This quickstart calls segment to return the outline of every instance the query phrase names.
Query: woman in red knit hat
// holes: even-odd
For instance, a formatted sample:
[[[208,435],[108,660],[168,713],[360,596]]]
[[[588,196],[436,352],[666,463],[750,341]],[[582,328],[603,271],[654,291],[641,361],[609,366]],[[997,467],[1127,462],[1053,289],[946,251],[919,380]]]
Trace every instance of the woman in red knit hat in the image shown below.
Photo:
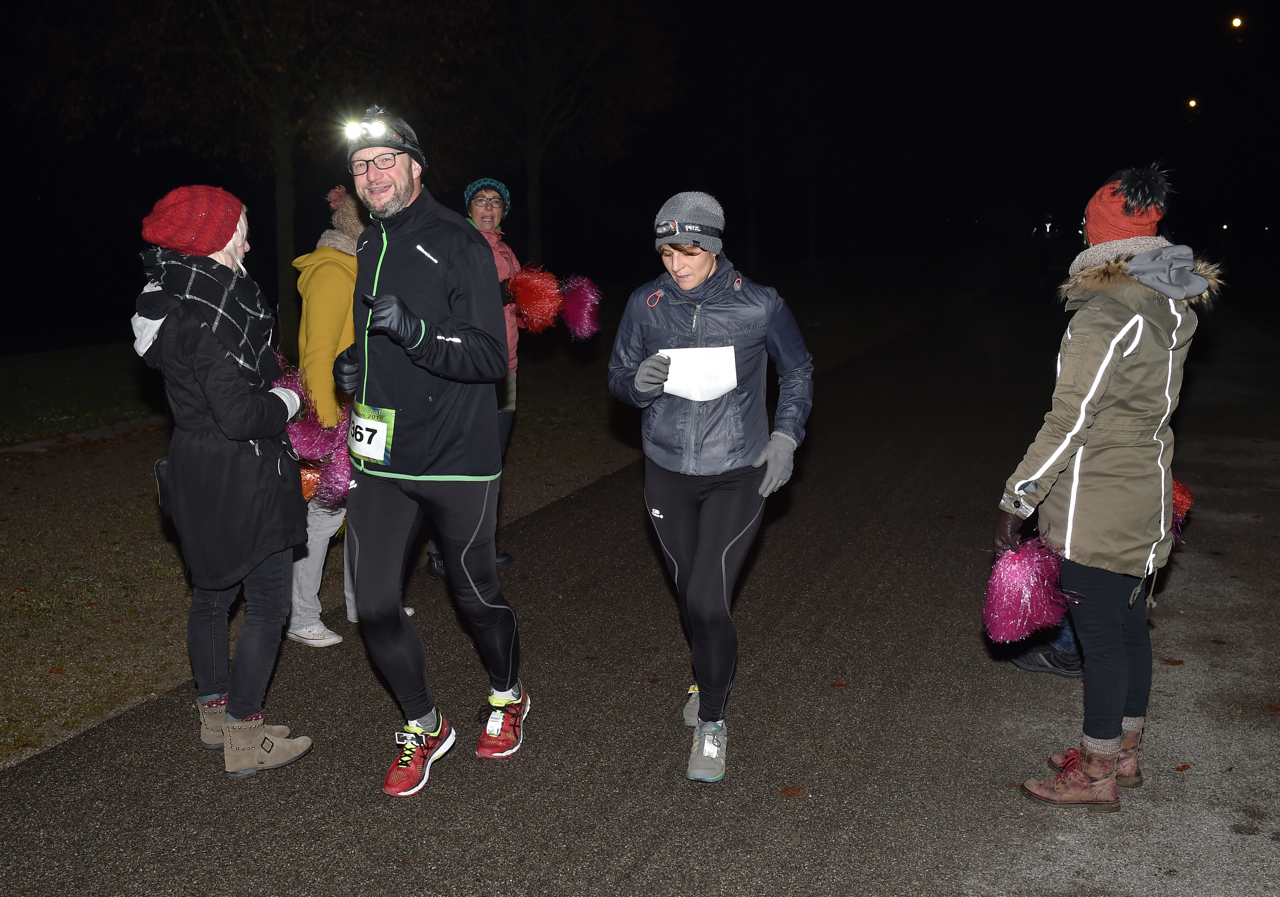
[[[1080,746],[1050,756],[1056,776],[1024,782],[1027,796],[1049,805],[1107,811],[1119,809],[1119,787],[1141,786],[1139,755],[1152,679],[1152,649],[1144,602],[1171,550],[1173,434],[1168,423],[1178,403],[1184,362],[1197,324],[1196,308],[1206,306],[1219,287],[1217,267],[1195,259],[1189,246],[1172,245],[1156,232],[1170,192],[1164,172],[1154,167],[1116,172],[1091,198],[1084,213],[1087,247],[1072,263],[1058,296],[1073,315],[1061,343],[1056,387],[1043,426],[1005,487],[994,535],[997,553],[1017,549],[1022,522],[1037,509],[1041,537],[1062,554],[1061,587],[1073,597],[1072,620],[1083,650],[1084,714]]]
[[[299,410],[300,398],[288,389],[270,387],[281,371],[270,347],[274,314],[242,263],[249,248],[247,215],[240,200],[218,187],[188,185],[163,196],[143,223],[142,236],[152,245],[142,254],[148,283],[138,298],[133,324],[136,351],[164,376],[167,399],[173,422],[164,499],[177,531],[193,589],[188,625],[188,650],[197,688],[203,746],[223,751],[226,772],[239,778],[292,762],[311,749],[309,737],[290,738],[287,727],[263,725],[263,702],[289,611],[293,547],[305,541],[306,506],[302,497],[298,464],[291,454],[284,424]],[[233,663],[228,674],[228,609],[243,587],[247,608]]]

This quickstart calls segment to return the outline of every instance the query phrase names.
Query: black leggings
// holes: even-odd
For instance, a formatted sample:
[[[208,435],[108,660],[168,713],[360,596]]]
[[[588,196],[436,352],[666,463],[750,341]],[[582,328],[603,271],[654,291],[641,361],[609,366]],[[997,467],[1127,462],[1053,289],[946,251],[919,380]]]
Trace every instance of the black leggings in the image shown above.
[[[731,601],[736,581],[761,522],[765,500],[757,493],[766,469],[748,467],[713,476],[690,476],[666,471],[646,458],[645,501],[678,593],[682,622],[690,644],[700,698],[699,718],[705,722],[723,719],[724,705],[737,661],[737,636],[731,613]]]
[[[1152,647],[1146,616],[1145,596],[1139,593],[1131,608],[1128,603],[1133,592],[1144,584],[1140,578],[1084,566],[1066,559],[1061,567],[1061,588],[1081,600],[1070,608],[1077,636],[1084,651],[1084,734],[1092,739],[1107,740],[1122,737],[1122,717],[1145,717],[1152,681]]]
[[[277,659],[283,628],[291,608],[291,586],[293,547],[269,555],[240,582],[222,591],[194,587],[188,621],[188,652],[199,698],[230,693],[226,712],[240,720],[262,710],[266,690]],[[240,591],[242,585],[247,607],[229,676],[228,671],[229,636],[228,611]]]
[[[448,585],[469,623],[494,690],[509,690],[517,682],[519,645],[516,616],[500,592],[493,549],[499,481],[420,481],[389,479],[354,471],[348,502],[348,544],[354,543],[356,604],[363,635],[374,662],[387,679],[407,719],[420,719],[435,707],[426,668],[426,652],[418,630],[403,611],[402,591],[407,552],[424,514],[430,518],[444,562]]]

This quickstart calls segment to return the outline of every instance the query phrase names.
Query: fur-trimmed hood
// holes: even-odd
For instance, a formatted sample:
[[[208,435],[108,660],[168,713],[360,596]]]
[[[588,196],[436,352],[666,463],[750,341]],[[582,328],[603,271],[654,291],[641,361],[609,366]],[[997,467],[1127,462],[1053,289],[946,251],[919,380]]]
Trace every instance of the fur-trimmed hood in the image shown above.
[[[1077,310],[1095,296],[1104,295],[1120,299],[1127,298],[1131,300],[1163,296],[1161,292],[1139,281],[1128,269],[1134,255],[1128,255],[1097,266],[1088,268],[1070,277],[1058,287],[1058,297],[1068,310]],[[1207,288],[1195,295],[1186,296],[1183,300],[1193,307],[1209,308],[1223,286],[1220,265],[1196,258],[1190,271],[1207,281]]]

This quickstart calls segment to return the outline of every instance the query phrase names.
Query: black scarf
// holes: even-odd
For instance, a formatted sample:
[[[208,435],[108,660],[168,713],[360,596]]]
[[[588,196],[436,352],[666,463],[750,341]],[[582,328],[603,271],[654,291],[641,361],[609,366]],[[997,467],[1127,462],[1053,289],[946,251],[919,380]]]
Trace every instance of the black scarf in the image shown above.
[[[278,367],[270,347],[273,327],[273,315],[256,283],[249,276],[239,277],[232,270],[208,257],[187,255],[153,246],[143,252],[144,271],[150,281],[181,302],[216,336],[248,382],[259,388],[267,385],[268,380],[278,375]]]

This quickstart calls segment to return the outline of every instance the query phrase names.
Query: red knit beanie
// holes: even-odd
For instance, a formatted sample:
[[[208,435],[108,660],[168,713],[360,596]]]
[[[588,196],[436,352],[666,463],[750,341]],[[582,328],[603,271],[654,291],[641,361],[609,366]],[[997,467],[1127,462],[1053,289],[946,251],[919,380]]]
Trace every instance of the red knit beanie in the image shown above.
[[[208,255],[224,248],[235,233],[243,207],[242,203],[229,192],[213,186],[197,185],[176,188],[157,202],[152,211],[143,221],[142,237],[150,243],[188,255]]]
[[[1120,190],[1121,182],[1117,180],[1103,185],[1088,202],[1085,212],[1085,232],[1090,245],[1098,245],[1102,243],[1142,236],[1156,236],[1158,222],[1162,219],[1164,211],[1161,205],[1154,204],[1132,210],[1131,214],[1126,211],[1126,204],[1134,205]]]

